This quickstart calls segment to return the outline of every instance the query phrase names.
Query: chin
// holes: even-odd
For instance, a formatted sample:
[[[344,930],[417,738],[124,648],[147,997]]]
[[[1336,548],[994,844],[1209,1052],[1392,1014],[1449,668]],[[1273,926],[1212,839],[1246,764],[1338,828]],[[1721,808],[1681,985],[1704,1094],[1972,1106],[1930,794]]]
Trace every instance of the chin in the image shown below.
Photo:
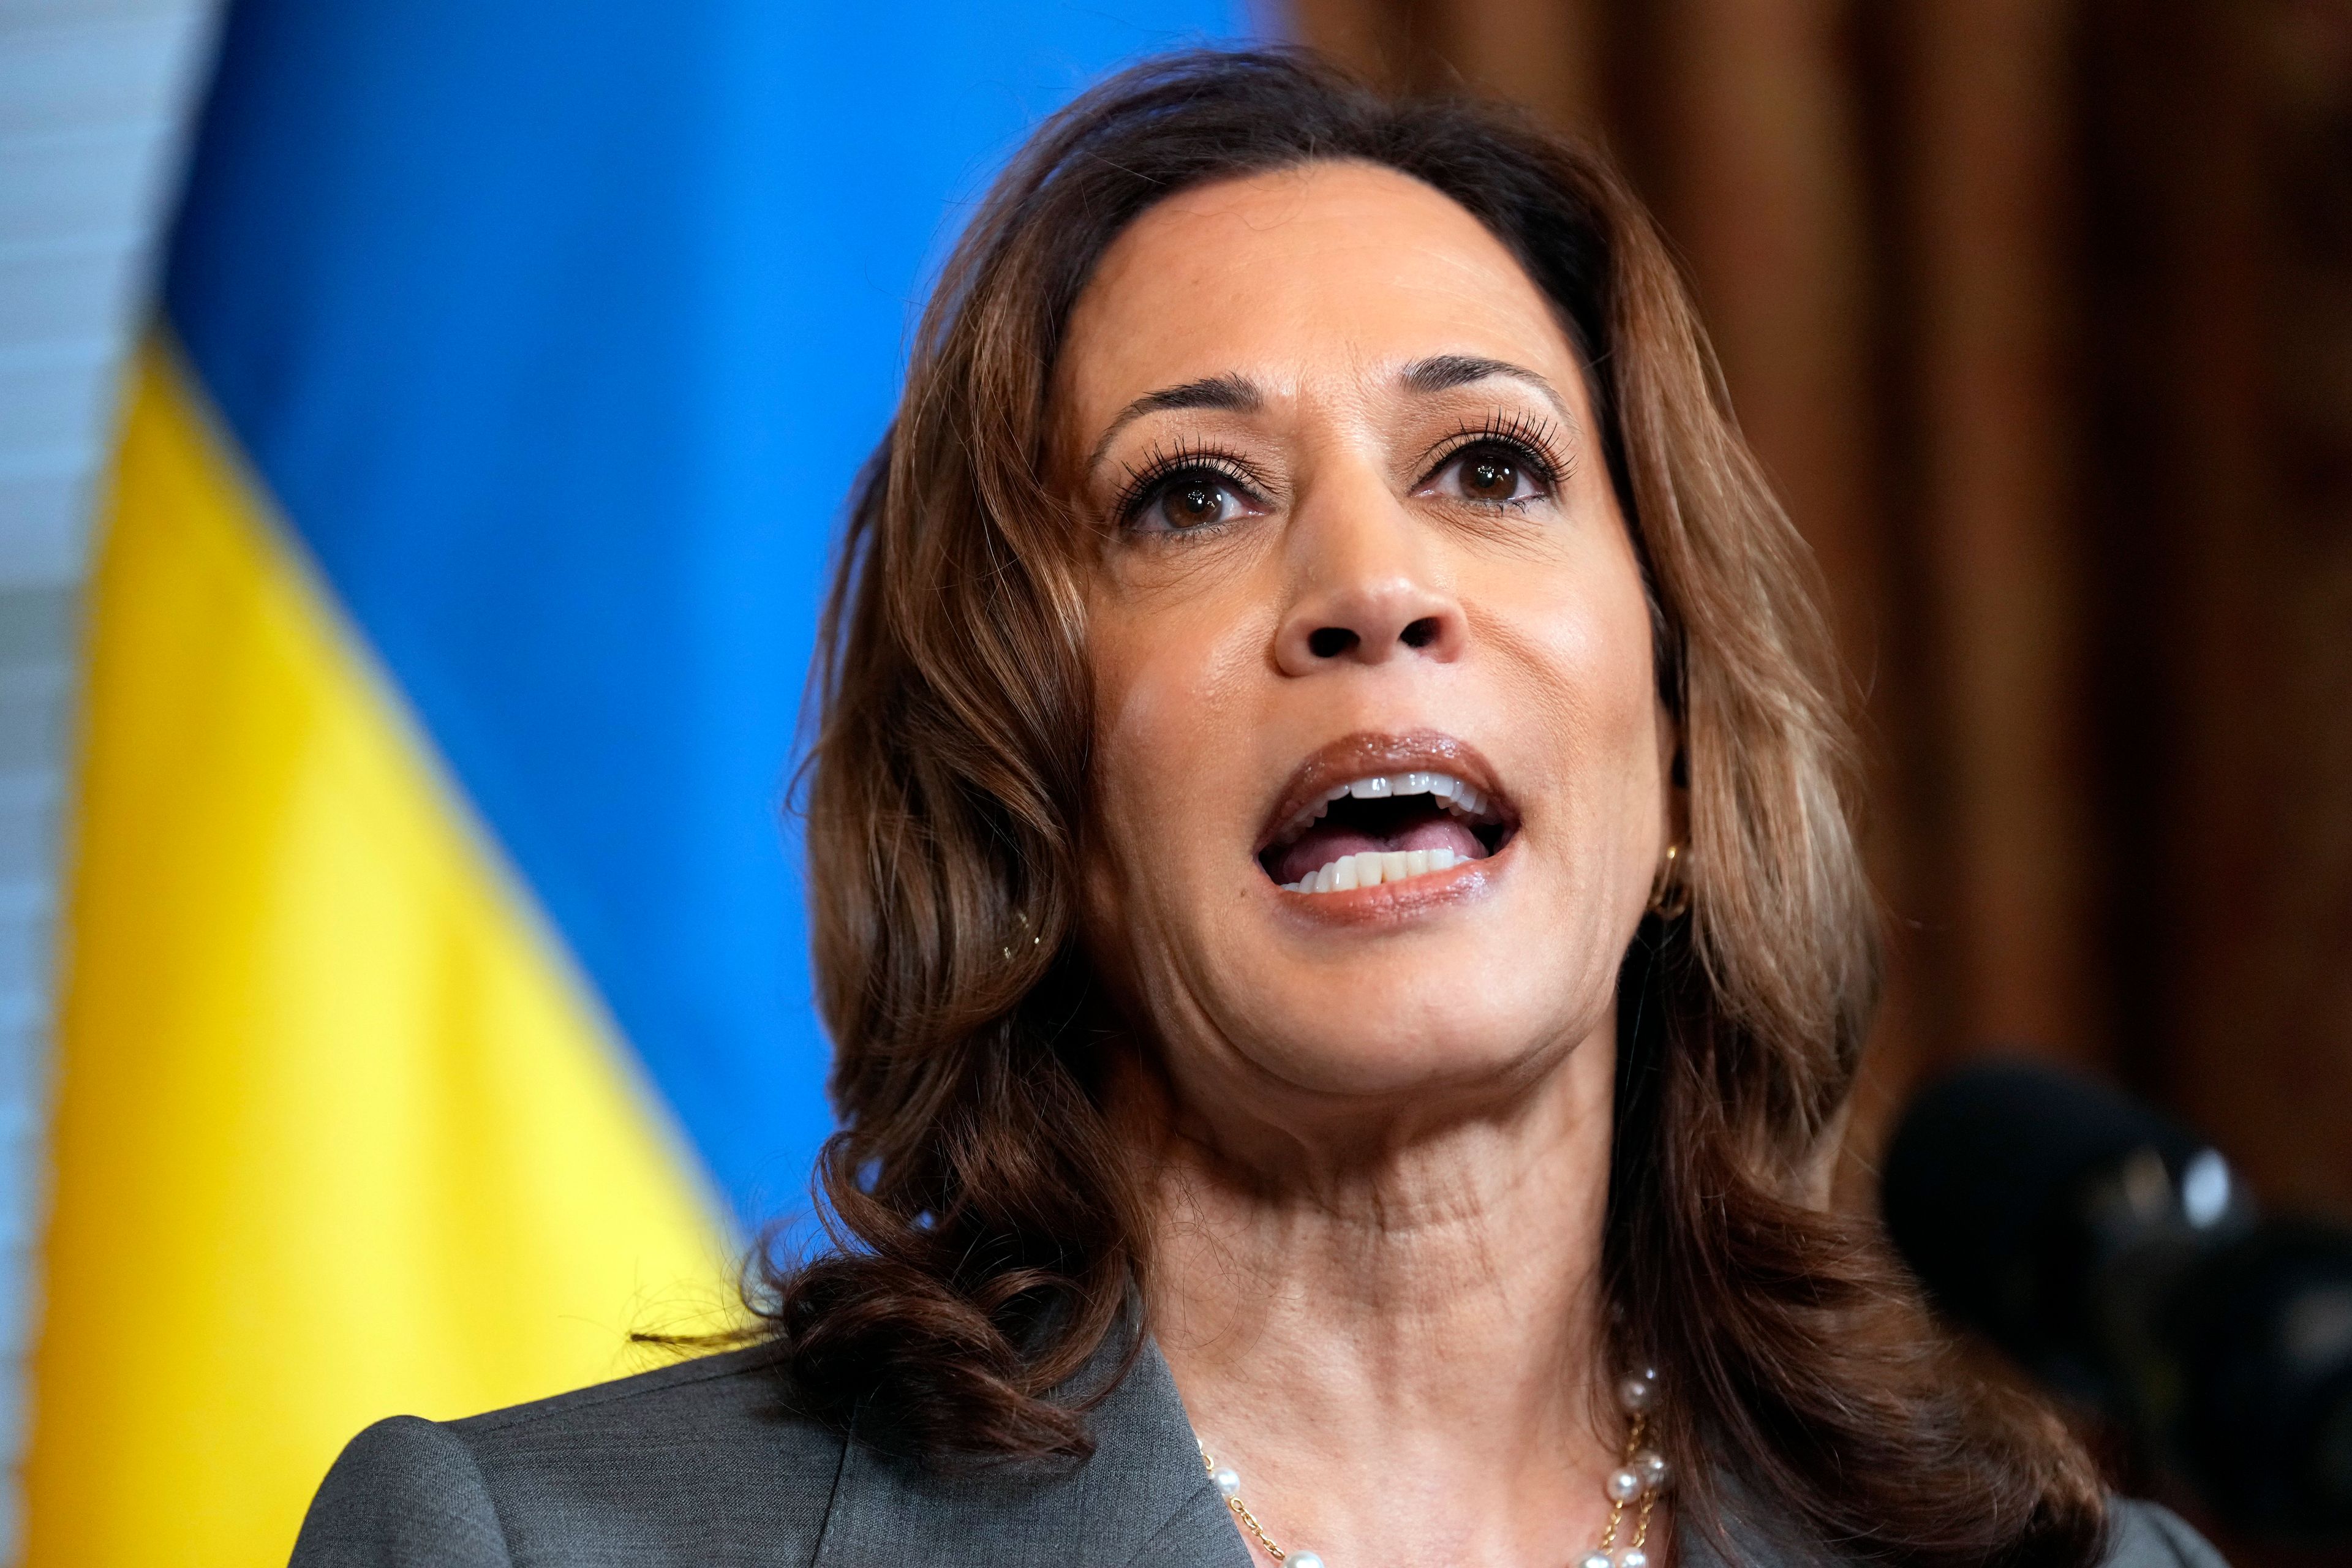
[[[1259,1066],[1302,1091],[1333,1098],[1335,1111],[1349,1109],[1342,1101],[1393,1103],[1404,1098],[1421,1101],[1436,1095],[1450,1103],[1503,1097],[1561,1050],[1563,1036],[1532,1034],[1512,1028],[1513,1019],[1461,1019],[1446,1033],[1392,1029],[1304,1033],[1265,1046]]]
[[[1250,1068],[1297,1093],[1363,1100],[1449,1091],[1475,1099],[1484,1090],[1503,1095],[1575,1048],[1611,1017],[1613,975],[1563,973],[1560,952],[1547,942],[1545,952],[1502,952],[1476,928],[1489,923],[1458,910],[1451,931],[1399,929],[1371,942],[1308,943],[1273,922],[1254,933],[1245,921],[1196,967],[1216,979],[1192,1008]]]
[[[1241,1094],[1278,1097],[1282,1120],[1409,1112],[1416,1097],[1450,1107],[1507,1100],[1545,1068],[1557,1066],[1612,1017],[1618,964],[1646,886],[1623,868],[1648,852],[1638,819],[1581,811],[1549,789],[1523,799],[1502,769],[1465,740],[1426,729],[1348,732],[1250,789],[1163,785],[1153,769],[1150,785],[1111,794],[1133,813],[1115,815],[1087,879],[1089,946],[1140,1035],[1151,1037],[1189,1099],[1203,1108]],[[1140,844],[1159,850],[1150,857],[1119,851]]]

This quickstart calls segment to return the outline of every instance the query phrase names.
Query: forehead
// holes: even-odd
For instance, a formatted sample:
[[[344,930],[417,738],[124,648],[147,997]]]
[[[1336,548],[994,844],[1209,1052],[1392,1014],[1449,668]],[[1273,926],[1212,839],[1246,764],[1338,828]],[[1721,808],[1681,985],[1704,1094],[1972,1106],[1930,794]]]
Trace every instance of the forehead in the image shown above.
[[[1299,380],[1331,374],[1365,378],[1436,353],[1481,354],[1530,365],[1564,388],[1578,381],[1575,355],[1549,302],[1502,243],[1465,209],[1433,187],[1391,169],[1357,163],[1320,163],[1219,182],[1172,195],[1147,211],[1110,246],[1073,310],[1058,380],[1081,421],[1150,388],[1237,371],[1280,394],[1306,391]]]

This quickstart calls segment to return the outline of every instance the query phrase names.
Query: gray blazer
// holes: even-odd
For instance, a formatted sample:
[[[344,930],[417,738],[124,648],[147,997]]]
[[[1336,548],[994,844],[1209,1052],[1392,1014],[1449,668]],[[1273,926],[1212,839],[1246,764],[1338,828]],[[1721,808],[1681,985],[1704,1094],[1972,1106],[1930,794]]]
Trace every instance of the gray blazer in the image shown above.
[[[1018,1568],[1061,1563],[1160,1568],[1250,1568],[1239,1533],[1201,1465],[1193,1433],[1165,1363],[1149,1344],[1138,1364],[1093,1417],[1098,1450],[1084,1466],[940,1473],[890,1457],[787,1410],[765,1348],[717,1355],[525,1405],[444,1425],[404,1415],[373,1425],[350,1443],[315,1498],[293,1552],[293,1568],[884,1568],[937,1563]],[[2147,1503],[2116,1503],[2108,1568],[2223,1568],[2214,1551],[2173,1515]],[[1679,1552],[1684,1568],[1724,1568],[1714,1553],[1686,1535]],[[1776,1552],[1740,1551],[1744,1565],[1784,1562]]]

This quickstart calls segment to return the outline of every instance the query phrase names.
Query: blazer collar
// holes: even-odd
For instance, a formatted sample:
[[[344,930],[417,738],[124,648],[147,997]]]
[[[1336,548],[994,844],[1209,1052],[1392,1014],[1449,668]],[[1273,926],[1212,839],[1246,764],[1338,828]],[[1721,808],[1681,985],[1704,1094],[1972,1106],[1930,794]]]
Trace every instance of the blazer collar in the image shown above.
[[[850,1436],[812,1568],[903,1568],[909,1564],[954,1563],[978,1568],[1034,1568],[1042,1562],[1165,1565],[1169,1568],[1249,1568],[1249,1560],[1230,1513],[1204,1471],[1192,1429],[1165,1361],[1148,1337],[1134,1366],[1089,1419],[1098,1447],[1084,1465],[995,1467],[944,1471],[881,1452]]]

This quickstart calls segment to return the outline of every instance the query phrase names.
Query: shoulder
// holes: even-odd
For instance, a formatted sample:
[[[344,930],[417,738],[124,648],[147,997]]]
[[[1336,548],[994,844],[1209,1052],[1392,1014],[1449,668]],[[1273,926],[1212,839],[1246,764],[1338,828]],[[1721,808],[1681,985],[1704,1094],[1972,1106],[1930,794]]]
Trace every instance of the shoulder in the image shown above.
[[[2224,1561],[2212,1546],[2174,1513],[2158,1504],[2136,1500],[2110,1499],[2108,1505],[2108,1534],[2103,1568],[2226,1568]]]
[[[307,1512],[292,1558],[299,1568],[338,1568],[433,1563],[457,1568],[495,1568],[509,1562],[498,1521],[472,1458],[446,1430],[411,1415],[379,1421],[352,1440],[332,1468]]]
[[[1809,1544],[1795,1532],[1791,1514],[1755,1509],[1731,1487],[1735,1506],[1719,1519],[1717,1531],[1677,1531],[1679,1560],[1685,1568],[1858,1568],[1866,1559],[1842,1553],[1816,1541]],[[2097,1568],[2229,1568],[2217,1551],[2179,1517],[2156,1503],[2111,1496],[2105,1501],[2105,1528]]]
[[[315,1498],[294,1553],[294,1568],[394,1568],[427,1563],[479,1568],[534,1563],[603,1561],[713,1565],[812,1558],[823,1527],[845,1450],[841,1436],[791,1409],[770,1349],[757,1347],[695,1360],[551,1398],[443,1425],[406,1415],[377,1423],[351,1442]]]

